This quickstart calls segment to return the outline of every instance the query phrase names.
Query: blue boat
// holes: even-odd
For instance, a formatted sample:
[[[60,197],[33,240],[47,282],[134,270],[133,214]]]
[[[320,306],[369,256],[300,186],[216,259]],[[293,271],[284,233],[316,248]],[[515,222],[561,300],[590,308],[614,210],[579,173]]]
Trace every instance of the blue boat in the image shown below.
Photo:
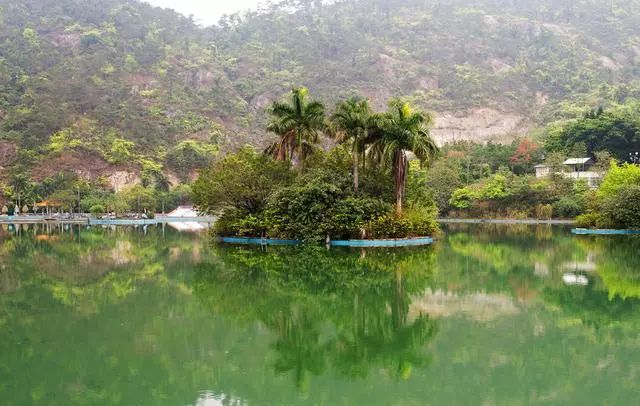
[[[423,238],[403,239],[371,240],[339,240],[331,241],[331,246],[340,247],[399,247],[422,246],[430,245],[434,242],[433,238],[427,237],[421,237]]]
[[[217,240],[224,243],[232,244],[249,245],[286,245],[291,246],[296,245],[300,245],[302,242],[298,240],[271,239],[263,238],[253,238],[231,237],[221,237]]]
[[[593,229],[575,228],[577,229],[572,229],[572,233],[578,235],[640,235],[640,230],[627,230],[605,229]]]
[[[332,247],[357,247],[361,248],[368,247],[401,247],[422,246],[431,245],[434,240],[430,237],[422,237],[424,238],[402,239],[372,240],[336,240],[329,242]],[[283,245],[292,246],[302,244],[302,241],[298,240],[271,239],[265,238],[222,237],[221,237],[217,241],[230,244],[251,245]]]

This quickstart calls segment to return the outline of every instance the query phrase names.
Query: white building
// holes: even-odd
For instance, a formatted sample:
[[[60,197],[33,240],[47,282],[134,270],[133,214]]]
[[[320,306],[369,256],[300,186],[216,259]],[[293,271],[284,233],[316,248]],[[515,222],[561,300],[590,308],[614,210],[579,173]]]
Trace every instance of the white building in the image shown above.
[[[553,168],[548,165],[539,165],[535,166],[536,178],[544,178],[549,176],[553,173],[557,173],[562,175],[567,178],[571,178],[577,180],[585,180],[590,188],[596,188],[599,186],[602,176],[603,175],[599,172],[591,170],[594,162],[591,158],[571,158],[563,162],[562,168]]]

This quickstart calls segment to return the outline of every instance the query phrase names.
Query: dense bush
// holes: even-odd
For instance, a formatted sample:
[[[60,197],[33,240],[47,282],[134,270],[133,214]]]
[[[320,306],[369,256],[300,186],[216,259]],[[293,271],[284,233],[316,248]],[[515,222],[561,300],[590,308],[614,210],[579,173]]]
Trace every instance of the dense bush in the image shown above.
[[[578,226],[588,228],[640,229],[640,167],[636,165],[618,165],[613,162],[597,193],[588,200],[588,212],[578,218]]]
[[[224,236],[259,237],[263,237],[267,235],[268,228],[268,224],[263,214],[261,213],[256,215],[252,214],[248,214],[234,210],[227,210],[217,219],[214,228],[215,235]]]
[[[97,204],[92,206],[91,206],[90,210],[89,210],[92,215],[100,215],[105,213],[106,211],[105,206]]]
[[[257,152],[251,147],[244,147],[234,154],[228,154],[221,160],[203,170],[192,188],[194,202],[201,211],[216,214],[220,213],[229,208],[234,208],[248,215],[261,213],[274,191],[290,183],[294,175],[287,162],[277,162],[264,155]]]
[[[460,188],[454,191],[449,202],[450,206],[458,212],[454,214],[465,217],[506,217],[510,218],[523,217],[547,218],[547,215],[540,215],[538,208],[544,206],[551,208],[554,215],[571,219],[585,211],[585,200],[590,190],[584,182],[576,182],[561,176],[553,176],[547,179],[537,179],[530,176],[520,176],[503,169],[497,173],[474,184]]]
[[[584,212],[584,206],[581,202],[574,198],[568,196],[564,196],[558,201],[553,204],[553,211],[557,217],[564,218],[574,218]]]
[[[312,241],[324,240],[328,235],[332,238],[350,238],[358,235],[363,225],[373,218],[389,210],[391,206],[377,198],[350,195],[350,178],[347,173],[318,170],[303,176],[291,186],[276,192],[270,200],[266,213],[270,223],[270,232],[277,236]]]
[[[435,220],[436,212],[435,206],[429,207],[419,206],[421,207],[411,207],[401,215],[394,213],[390,213],[377,217],[365,225],[366,237],[374,239],[399,238],[412,237],[420,237],[432,235],[438,231],[438,226]]]
[[[617,228],[640,229],[640,185],[635,185],[619,191],[615,197],[605,199],[601,206],[601,215],[608,220],[611,227]]]

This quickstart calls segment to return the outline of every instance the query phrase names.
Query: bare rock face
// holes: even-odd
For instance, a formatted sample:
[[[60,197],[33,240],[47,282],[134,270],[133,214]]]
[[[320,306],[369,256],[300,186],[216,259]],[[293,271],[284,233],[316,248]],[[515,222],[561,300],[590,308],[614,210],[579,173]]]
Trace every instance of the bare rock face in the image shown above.
[[[0,170],[5,168],[12,164],[16,157],[17,153],[17,148],[16,144],[8,141],[0,141]]]
[[[267,107],[271,105],[274,100],[277,100],[277,95],[273,92],[266,92],[252,98],[250,102],[250,107],[255,111],[264,111]]]
[[[81,36],[79,33],[71,32],[57,32],[53,34],[52,33],[51,38],[52,42],[57,46],[70,49],[75,50],[79,49],[81,41]]]
[[[464,113],[456,113],[448,112],[436,113],[435,125],[431,133],[439,145],[462,140],[467,140],[482,143],[491,142],[504,143],[512,141],[515,137],[526,134],[531,128],[531,123],[523,116],[517,113],[502,112],[491,108],[476,108]]]
[[[440,87],[438,78],[434,77],[424,76],[425,77],[421,77],[418,81],[418,87],[423,90],[429,91],[438,89]]]
[[[614,71],[620,70],[623,67],[614,60],[606,56],[600,56],[599,61],[602,65],[604,67],[607,69]]]
[[[384,54],[379,54],[377,64],[378,68],[382,74],[383,78],[388,82],[396,80],[396,70],[400,62],[388,55]]]
[[[502,59],[498,58],[490,58],[487,62],[487,63],[494,73],[504,73],[512,70],[514,68],[508,62]]]
[[[110,174],[107,179],[111,187],[117,192],[129,186],[135,185],[141,183],[141,179],[137,173],[129,171],[122,170],[116,171]]]
[[[203,69],[198,69],[196,70],[190,70],[182,72],[178,75],[184,80],[184,82],[188,85],[195,88],[205,90],[210,89],[214,86],[215,80],[215,74],[209,70]]]

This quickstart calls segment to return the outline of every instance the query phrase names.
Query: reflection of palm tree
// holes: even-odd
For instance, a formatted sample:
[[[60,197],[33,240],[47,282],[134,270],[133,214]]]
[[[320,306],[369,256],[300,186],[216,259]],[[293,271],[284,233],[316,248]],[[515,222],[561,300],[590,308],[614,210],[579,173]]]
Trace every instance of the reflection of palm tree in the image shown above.
[[[278,339],[273,347],[278,355],[274,367],[277,373],[285,373],[294,371],[296,385],[300,391],[307,392],[309,383],[309,374],[319,375],[325,371],[325,358],[329,346],[320,342],[321,341],[318,323],[321,319],[316,317],[312,318],[308,312],[304,311],[297,312],[294,310],[288,315],[281,313],[273,320]]]
[[[336,363],[344,374],[353,377],[363,377],[367,375],[370,367],[377,364],[381,364],[389,370],[391,374],[399,378],[408,378],[413,366],[423,366],[428,364],[429,358],[422,351],[424,344],[435,336],[437,329],[435,322],[424,315],[420,315],[411,325],[407,324],[408,306],[401,275],[397,273],[390,304],[391,313],[387,312],[387,303],[380,302],[379,295],[372,295],[366,301],[356,296],[353,307],[353,324],[350,334],[346,332],[339,337],[337,345],[339,352],[336,356]]]
[[[421,316],[412,321],[409,317],[410,295],[423,290],[432,256],[431,252],[397,251],[390,262],[388,252],[372,251],[363,258],[359,252],[326,251],[320,248],[293,249],[271,247],[265,252],[255,249],[220,249],[217,254],[222,261],[215,273],[203,266],[195,290],[215,311],[247,322],[260,321],[275,334],[276,340],[272,346],[275,358],[274,368],[277,373],[293,373],[297,388],[306,392],[311,376],[322,374],[331,363],[337,371],[348,377],[364,377],[374,368],[383,367],[396,377],[407,377],[412,367],[426,365],[430,359],[423,353],[425,343],[434,336],[437,330],[435,322],[427,317]]]

